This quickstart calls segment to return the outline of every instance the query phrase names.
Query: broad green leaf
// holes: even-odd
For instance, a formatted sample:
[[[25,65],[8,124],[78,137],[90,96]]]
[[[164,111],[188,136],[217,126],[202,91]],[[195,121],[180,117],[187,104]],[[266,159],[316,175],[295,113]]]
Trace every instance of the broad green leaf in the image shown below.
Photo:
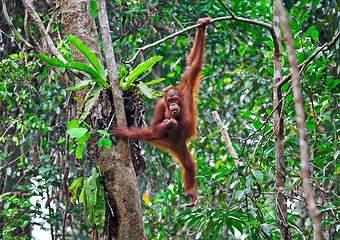
[[[84,203],[86,199],[86,187],[87,179],[84,180],[84,185],[80,194],[79,199],[79,203]],[[85,211],[86,209],[84,205]]]
[[[100,93],[103,89],[103,87],[99,85],[96,85],[89,91],[85,99],[85,105],[84,110],[82,114],[79,119],[80,121],[84,121],[86,117],[87,117],[95,102],[98,98]]]
[[[66,141],[66,138],[64,138],[60,140],[56,143],[59,144],[60,144]]]
[[[79,145],[76,149],[76,150],[75,154],[78,159],[82,159],[83,155],[82,157],[82,152],[83,152],[85,148],[85,144],[83,144]]]
[[[108,149],[109,150],[111,149],[112,143],[110,139],[108,138],[102,138],[98,140],[98,146],[100,147],[104,147]]]
[[[67,90],[72,91],[76,91],[84,88],[93,82],[92,80],[84,80],[82,81],[81,81],[77,83],[73,86],[67,88]]]
[[[311,35],[313,40],[314,40],[316,43],[319,35],[319,34],[317,30],[314,30]]]
[[[141,92],[149,98],[153,98],[154,96],[154,94],[153,89],[152,89],[148,87],[142,82],[141,82],[137,85]]]
[[[293,20],[292,20],[289,22],[291,27],[292,28],[296,31],[299,31],[300,29],[300,27],[298,23]]]
[[[67,64],[60,60],[56,58],[52,58],[46,55],[39,53],[37,56],[42,60],[48,64],[50,66],[66,67]]]
[[[87,133],[85,134],[81,137],[77,138],[77,142],[79,145],[84,143],[88,141],[90,137],[90,135],[91,134]]]
[[[262,171],[258,170],[253,170],[253,173],[256,178],[261,182],[263,181],[263,175]]]
[[[105,76],[101,66],[95,54],[88,49],[86,45],[73,35],[69,35],[69,39],[72,43],[84,56],[94,68],[101,77],[101,79],[105,79]]]
[[[306,128],[310,130],[310,131],[314,131],[315,127],[314,129],[314,122],[310,120],[308,121],[306,121]]]
[[[340,82],[340,79],[335,79],[337,80],[334,80],[330,87],[330,89],[334,89]]]
[[[322,212],[328,210],[334,209],[337,208],[335,205],[331,204],[330,205],[326,205],[326,206],[320,208],[321,213]]]
[[[270,40],[266,41],[266,42],[271,49],[275,48],[274,47],[274,44],[272,40]]]
[[[267,67],[266,69],[271,75],[272,73],[273,75],[274,71],[273,67]]]
[[[312,9],[315,9],[316,5],[317,6],[320,1],[321,0],[313,0],[312,3]]]
[[[151,85],[156,84],[165,80],[165,78],[158,78],[160,79],[155,79],[149,82],[143,83],[147,86]]]
[[[76,127],[80,125],[79,124],[78,120],[71,120],[68,124],[68,129],[71,129]]]
[[[78,62],[73,62],[63,63],[61,60],[53,58],[50,57],[42,54],[38,54],[38,57],[44,61],[51,66],[64,67],[66,67],[76,69],[82,71],[84,71],[90,75],[92,80],[100,84],[105,87],[109,86],[108,85],[104,78],[94,69],[85,64]]]
[[[80,177],[76,179],[71,183],[71,184],[69,188],[69,190],[71,190],[75,188],[78,188],[79,184],[81,183],[84,178],[85,180],[85,177]]]
[[[243,223],[241,220],[241,219],[231,216],[229,216],[229,218],[233,218],[236,220],[232,221],[233,228],[234,226],[239,232],[243,233],[243,230],[244,228],[241,223]]]
[[[88,130],[86,128],[78,127],[77,128],[73,128],[68,130],[68,134],[73,137],[79,138],[83,136]]]
[[[69,188],[70,191],[71,189],[71,196],[72,194],[71,201],[73,203],[76,197],[77,190],[79,186],[83,179],[85,179],[85,177],[81,177],[79,178],[78,178],[74,180]]]
[[[155,56],[151,58],[144,62],[139,64],[126,78],[124,83],[123,84],[123,90],[126,90],[130,88],[131,86],[131,85],[136,78],[137,77],[141,74],[151,69],[154,64],[162,59],[162,57],[160,56]]]
[[[254,119],[253,118],[252,123],[255,128],[256,129],[260,129],[258,128],[262,125],[261,121],[257,120],[258,119]]]
[[[212,239],[216,239],[217,234],[219,233],[222,226],[222,225],[221,221],[220,223],[217,223],[216,225]]]
[[[101,130],[96,131],[99,132],[99,133],[107,136],[111,136],[110,135],[107,131]]]
[[[108,85],[108,84],[105,80],[105,79],[100,76],[101,75],[97,73],[96,70],[95,70],[87,65],[79,62],[72,62],[66,65],[66,67],[68,67],[83,71],[84,71],[91,75],[91,79],[96,82],[105,87],[109,86]]]
[[[303,39],[307,37],[314,31],[316,27],[315,26],[311,26],[306,32],[303,36]]]

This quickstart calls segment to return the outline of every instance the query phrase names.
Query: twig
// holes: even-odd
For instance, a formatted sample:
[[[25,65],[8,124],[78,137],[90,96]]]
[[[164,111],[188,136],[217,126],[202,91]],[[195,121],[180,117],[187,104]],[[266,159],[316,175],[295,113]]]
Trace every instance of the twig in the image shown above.
[[[228,12],[233,18],[237,18],[236,17],[233,13],[224,2],[221,1],[223,0],[219,0],[219,1]]]
[[[227,131],[227,127],[223,125],[222,121],[217,111],[213,111],[212,114],[222,134],[223,139],[231,155],[233,160],[236,167],[238,166],[238,159],[239,159],[237,154],[232,144]]]

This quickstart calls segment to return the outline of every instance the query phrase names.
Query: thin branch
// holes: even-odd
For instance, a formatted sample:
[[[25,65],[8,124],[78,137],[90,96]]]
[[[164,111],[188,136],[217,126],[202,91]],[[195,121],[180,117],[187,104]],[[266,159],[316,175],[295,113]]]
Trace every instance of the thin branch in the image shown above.
[[[34,23],[41,33],[43,38],[52,54],[60,60],[64,62],[64,63],[68,63],[67,62],[63,56],[59,53],[57,49],[54,45],[52,40],[47,31],[42,21],[32,5],[31,5],[30,1],[26,0],[22,0],[23,3],[31,16],[32,19]]]
[[[217,111],[213,111],[212,114],[222,134],[223,139],[231,155],[233,160],[236,167],[238,166],[238,161],[239,159],[237,154],[232,144],[227,131],[227,127],[223,125],[222,121]]]
[[[219,1],[228,12],[233,18],[237,18],[236,17],[233,13],[224,2],[221,1],[223,0],[219,0]]]
[[[26,45],[30,48],[34,48],[33,47],[30,43],[26,41],[16,29],[9,16],[7,10],[7,8],[5,0],[2,0],[3,10],[6,20],[11,28],[15,35],[19,37],[24,43]]]
[[[242,22],[248,23],[253,25],[260,26],[269,30],[272,36],[274,44],[275,54],[278,48],[278,42],[273,26],[267,23],[262,22],[255,20],[239,17],[234,16],[236,15],[233,16],[228,16],[215,18],[211,20],[211,23],[228,20],[232,20]],[[137,57],[140,53],[148,49],[166,41],[176,36],[186,32],[197,27],[201,25],[202,24],[196,24],[191,26],[190,26],[172,34],[168,36],[153,43],[147,45],[141,48],[137,48],[137,52],[135,54],[130,60],[126,61],[119,59],[125,64],[127,64],[133,62]]]
[[[51,29],[55,19],[56,19],[57,16],[59,11],[60,5],[58,5],[58,7],[57,5],[53,11],[52,15],[46,29],[47,29],[47,31],[48,33]]]
[[[34,47],[36,51],[42,53],[43,51],[43,50],[32,35],[31,28],[31,19],[30,14],[29,14],[27,9],[25,10],[24,25],[24,30],[27,37],[29,41]]]
[[[298,65],[298,69],[300,70],[302,69],[309,63],[314,59],[319,52],[329,50],[335,43],[339,38],[340,36],[340,31],[339,31],[330,43],[326,43],[320,47],[317,48],[312,55],[305,60],[305,61]],[[292,73],[291,73],[286,77],[278,84],[278,88],[280,88],[290,80],[292,76]]]

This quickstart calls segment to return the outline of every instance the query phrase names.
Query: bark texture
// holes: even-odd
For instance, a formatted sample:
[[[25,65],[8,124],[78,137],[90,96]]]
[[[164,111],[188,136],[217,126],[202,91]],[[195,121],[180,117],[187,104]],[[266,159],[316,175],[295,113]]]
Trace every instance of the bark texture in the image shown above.
[[[276,6],[274,5],[273,12],[273,16],[274,30],[276,34],[278,42],[278,46],[273,50],[274,54],[273,60],[274,74],[273,102],[275,111],[273,115],[273,124],[275,144],[276,166],[276,204],[278,223],[280,230],[282,240],[291,239],[287,215],[287,203],[285,194],[285,190],[286,172],[284,164],[284,127],[282,113],[283,109],[282,108],[283,103],[279,101],[282,99],[282,89],[278,85],[282,79],[282,62],[281,39],[281,25]],[[279,107],[275,107],[279,104]]]

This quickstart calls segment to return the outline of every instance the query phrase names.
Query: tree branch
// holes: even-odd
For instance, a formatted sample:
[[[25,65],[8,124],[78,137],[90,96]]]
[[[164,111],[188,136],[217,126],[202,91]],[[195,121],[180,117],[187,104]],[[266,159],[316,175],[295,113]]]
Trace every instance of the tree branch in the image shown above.
[[[233,146],[232,145],[231,141],[228,134],[226,126],[224,126],[220,117],[217,111],[213,111],[212,114],[222,134],[223,140],[225,143],[229,152],[231,155],[233,160],[236,167],[238,166],[238,161],[239,159],[237,154]]]
[[[236,18],[236,17],[233,13],[224,2],[221,1],[223,0],[219,0],[219,1],[228,12],[232,17],[232,18]]]
[[[300,87],[299,70],[297,64],[297,60],[295,55],[293,38],[290,29],[285,9],[283,5],[281,0],[274,0],[276,1],[280,19],[282,23],[283,31],[288,53],[288,58],[292,71],[292,80],[293,92],[295,100],[295,106],[297,126],[299,131],[299,140],[301,159],[301,169],[303,182],[303,186],[306,196],[308,203],[308,211],[314,225],[314,240],[321,240],[322,238],[321,216],[320,215],[316,205],[315,198],[314,190],[310,182],[309,161],[308,141],[307,138],[305,120],[304,112],[302,95]]]
[[[233,13],[232,16],[227,16],[215,18],[211,20],[211,23],[228,20],[234,20],[236,21],[248,23],[253,25],[260,26],[269,30],[272,36],[274,44],[275,54],[279,51],[277,51],[279,44],[278,46],[278,42],[273,26],[267,23],[262,22],[255,20],[240,17],[236,17]],[[141,48],[137,48],[137,51],[133,57],[129,60],[125,61],[123,59],[119,59],[125,64],[127,64],[133,62],[137,57],[140,53],[148,49],[166,41],[176,36],[186,32],[199,26],[200,26],[200,24],[196,24],[191,26],[190,26],[172,34],[168,36],[153,43],[146,45],[145,46]]]
[[[33,47],[30,43],[26,41],[16,29],[9,16],[7,10],[7,8],[5,0],[2,0],[3,11],[5,16],[6,20],[11,28],[15,35],[19,37],[24,43],[26,45],[30,48],[34,48]]]
[[[45,28],[45,27],[39,16],[32,5],[31,5],[30,1],[26,0],[21,0],[28,11],[34,23],[41,33],[43,38],[52,54],[60,60],[64,62],[65,63],[67,63],[66,59],[59,53],[57,49],[54,45],[52,40],[47,31]]]

